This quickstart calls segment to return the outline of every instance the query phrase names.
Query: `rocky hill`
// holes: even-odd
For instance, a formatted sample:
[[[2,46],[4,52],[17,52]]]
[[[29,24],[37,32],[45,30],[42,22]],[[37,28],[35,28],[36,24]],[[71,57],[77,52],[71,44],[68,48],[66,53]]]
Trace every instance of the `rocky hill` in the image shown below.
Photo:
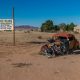
[[[35,30],[39,28],[37,27],[27,25],[22,25],[18,26],[15,26],[15,30]]]

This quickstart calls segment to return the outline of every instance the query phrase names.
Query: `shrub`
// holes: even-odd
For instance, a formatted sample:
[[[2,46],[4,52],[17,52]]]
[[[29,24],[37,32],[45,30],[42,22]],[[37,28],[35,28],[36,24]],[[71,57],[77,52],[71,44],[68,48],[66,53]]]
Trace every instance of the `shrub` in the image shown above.
[[[42,36],[38,36],[38,39],[42,39]]]

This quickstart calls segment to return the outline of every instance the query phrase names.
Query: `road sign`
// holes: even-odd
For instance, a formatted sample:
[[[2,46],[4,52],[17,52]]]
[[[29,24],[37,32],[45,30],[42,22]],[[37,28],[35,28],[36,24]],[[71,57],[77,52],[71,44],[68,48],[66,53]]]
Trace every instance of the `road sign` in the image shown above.
[[[0,19],[0,30],[13,30],[13,19]]]

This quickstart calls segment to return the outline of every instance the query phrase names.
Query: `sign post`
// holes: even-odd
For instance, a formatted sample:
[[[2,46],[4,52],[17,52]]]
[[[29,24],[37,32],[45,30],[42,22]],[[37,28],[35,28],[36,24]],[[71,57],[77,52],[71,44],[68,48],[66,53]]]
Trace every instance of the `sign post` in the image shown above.
[[[14,6],[12,9],[12,26],[13,38],[13,46],[15,46],[15,26],[14,15]]]

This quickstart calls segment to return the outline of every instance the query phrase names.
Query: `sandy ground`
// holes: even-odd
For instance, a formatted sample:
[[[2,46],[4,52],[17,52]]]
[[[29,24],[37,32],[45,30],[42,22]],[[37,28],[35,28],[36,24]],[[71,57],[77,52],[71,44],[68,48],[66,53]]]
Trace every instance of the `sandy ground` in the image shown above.
[[[80,55],[78,54],[69,55],[61,56],[54,58],[48,58],[45,56],[40,55],[38,54],[40,49],[41,45],[44,45],[42,44],[26,43],[26,45],[20,45],[22,44],[18,45],[18,43],[16,46],[6,45],[2,45],[1,43],[0,48],[0,80],[79,80],[80,78]]]

